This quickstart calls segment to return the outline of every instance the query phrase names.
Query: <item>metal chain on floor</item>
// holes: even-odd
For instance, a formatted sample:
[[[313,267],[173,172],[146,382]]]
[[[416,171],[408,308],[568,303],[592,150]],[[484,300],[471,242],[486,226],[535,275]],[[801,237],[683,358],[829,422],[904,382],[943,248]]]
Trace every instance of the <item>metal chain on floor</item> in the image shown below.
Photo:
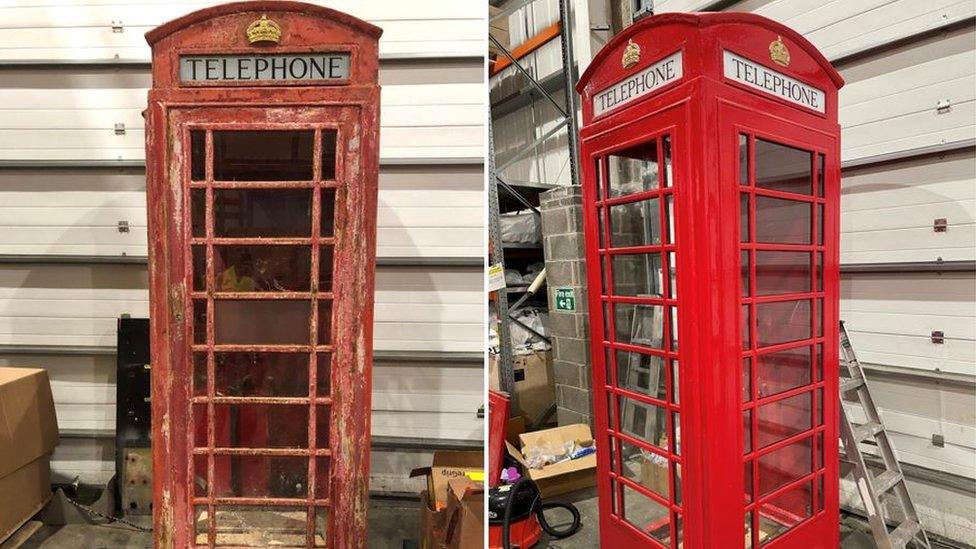
[[[65,499],[74,506],[91,517],[104,519],[112,523],[118,523],[129,527],[140,532],[151,533],[154,529],[144,527],[122,518],[113,517],[102,513],[90,507],[80,503],[74,500],[65,494]]]

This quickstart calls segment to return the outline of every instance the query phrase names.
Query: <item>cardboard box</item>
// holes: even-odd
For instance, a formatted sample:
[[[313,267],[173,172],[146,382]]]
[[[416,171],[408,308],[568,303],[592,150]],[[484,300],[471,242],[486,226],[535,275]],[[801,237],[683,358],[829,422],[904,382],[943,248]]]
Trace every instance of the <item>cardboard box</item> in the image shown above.
[[[58,429],[49,381],[46,370],[23,368],[0,368],[0,542],[7,538],[34,514],[44,506],[51,496],[50,483],[49,456],[58,442]]]
[[[447,549],[466,549],[482,547],[484,536],[484,487],[483,483],[472,481],[466,478],[451,479],[448,483],[448,502],[445,514],[446,522],[444,528],[445,538],[445,545]]]
[[[531,424],[537,420],[539,416],[555,402],[555,392],[553,366],[550,351],[536,351],[531,354],[525,355],[517,355],[513,357],[514,391],[515,395],[513,415],[521,415]]]
[[[449,482],[453,479],[467,480],[466,473],[471,472],[484,472],[484,455],[482,451],[434,451],[431,466],[411,470],[410,477],[426,476],[427,488],[421,492],[421,549],[443,549],[446,545],[446,534],[445,529],[448,516],[448,500]]]
[[[563,445],[565,442],[574,441],[584,444],[593,440],[592,434],[587,424],[574,424],[551,429],[519,434],[519,440],[522,448],[518,449],[511,443],[507,443],[509,453],[525,467],[529,476],[538,486],[544,498],[555,496],[595,486],[596,482],[596,453],[574,460],[570,460],[545,466],[541,469],[529,469],[524,457],[530,447],[551,444]]]
[[[444,524],[446,520],[446,509],[437,510],[432,507],[433,500],[429,496],[427,490],[421,491],[421,517],[420,524],[421,528],[420,541],[422,549],[443,549],[444,531]]]

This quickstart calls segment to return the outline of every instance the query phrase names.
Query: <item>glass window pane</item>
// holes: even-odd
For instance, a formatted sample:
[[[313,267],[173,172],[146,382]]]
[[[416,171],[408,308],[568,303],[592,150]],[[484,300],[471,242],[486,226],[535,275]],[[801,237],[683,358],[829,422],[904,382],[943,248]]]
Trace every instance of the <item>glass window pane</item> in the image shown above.
[[[812,457],[812,437],[807,437],[801,440],[768,453],[759,458],[759,479],[760,497],[768,494],[791,482],[795,481],[811,473]]]
[[[742,402],[749,402],[752,398],[752,376],[751,365],[752,359],[748,357],[742,359]]]
[[[620,420],[619,431],[663,450],[668,449],[667,440],[666,409],[618,395],[618,416]]]
[[[648,254],[618,254],[612,256],[613,295],[622,296],[657,297],[662,296],[662,266],[660,253],[650,253]]]
[[[331,497],[331,458],[327,456],[320,456],[316,458],[316,475],[315,497],[319,499],[325,499]]]
[[[743,453],[747,454],[753,451],[752,442],[752,422],[753,410],[749,409],[742,412],[742,416],[743,422],[742,421],[743,437]]]
[[[795,488],[775,497],[761,505],[760,516],[760,534],[761,540],[760,545],[766,545],[799,524],[806,519],[812,516],[812,503],[813,485],[812,481],[808,481]]]
[[[669,193],[665,195],[665,241],[670,244],[676,243],[676,231],[675,227],[676,219],[675,214],[674,195]]]
[[[664,359],[660,357],[627,351],[616,350],[616,363],[618,371],[618,379],[619,387],[632,391],[642,393],[661,400],[666,400],[666,373],[664,369]]]
[[[206,229],[205,206],[206,208],[206,190],[195,188],[190,190],[191,196],[191,228],[193,237],[204,237]]]
[[[203,130],[190,130],[190,137],[191,159],[191,181],[204,181],[206,177],[205,171],[206,161],[205,141],[207,133]]]
[[[740,251],[740,281],[741,293],[743,297],[747,297],[751,295],[750,278],[750,253],[748,250]]]
[[[327,547],[329,543],[328,540],[329,508],[325,507],[315,507],[314,532],[314,547]]]
[[[284,506],[276,507],[270,506],[218,506],[215,513],[216,533],[216,547],[306,547],[307,512],[306,507]],[[207,537],[205,533],[196,535],[196,544],[207,546]]]
[[[214,491],[216,497],[304,498],[308,496],[308,458],[287,456],[261,456],[215,455],[215,472]]]
[[[662,147],[664,158],[664,167],[665,171],[663,175],[663,187],[669,187],[673,185],[672,161],[671,140],[671,135],[667,135],[662,138]]]
[[[751,238],[750,227],[749,195],[748,193],[747,193],[740,193],[740,203],[739,207],[740,225],[740,242],[749,242]]]
[[[228,292],[261,292],[310,291],[311,256],[309,248],[305,246],[214,246],[214,264],[217,290]]]
[[[309,344],[309,328],[310,306],[309,301],[299,300],[274,300],[215,300],[215,344]]]
[[[743,304],[741,307],[741,320],[740,329],[742,341],[741,341],[743,350],[747,350],[752,348],[751,331],[751,327],[750,304]]]
[[[771,396],[810,383],[811,369],[811,347],[806,346],[772,353],[759,355],[757,359],[758,393],[760,398]]]
[[[762,347],[804,339],[811,338],[811,305],[810,300],[761,303],[756,304],[756,312],[758,325],[757,330],[758,346]]]
[[[219,352],[215,354],[215,396],[248,397],[307,397],[309,393],[308,382],[308,368],[309,358],[307,354],[289,353]]]
[[[208,406],[206,403],[193,403],[191,409],[193,428],[193,445],[198,448],[208,447],[208,435],[207,428]]]
[[[337,151],[336,147],[337,139],[337,130],[331,129],[324,129],[321,133],[321,137],[322,141],[321,146],[322,158],[321,160],[322,180],[334,180],[336,177],[336,167]]]
[[[679,347],[679,337],[678,339],[679,327],[678,311],[677,307],[668,307],[668,311],[670,322],[670,350],[674,351],[678,351]]]
[[[769,295],[791,293],[801,293],[811,291],[811,254],[807,252],[756,251],[756,283],[758,295]]]
[[[668,508],[636,491],[628,486],[621,483],[623,506],[623,519],[643,533],[667,546],[670,546],[670,513]]]
[[[333,287],[333,254],[334,250],[332,246],[321,246],[319,254],[319,271],[318,290],[324,292],[331,292]]]
[[[748,143],[748,135],[740,134],[738,139],[739,147],[739,158],[738,162],[739,166],[739,181],[741,185],[749,185],[749,166]]]
[[[812,193],[812,152],[802,150],[759,139],[755,139],[756,186],[767,189],[808,195]]]
[[[206,246],[192,246],[192,267],[193,291],[200,292],[206,291]]]
[[[213,131],[214,165],[214,179],[218,181],[260,181],[311,180],[313,176],[312,164],[314,131],[309,130],[276,130],[272,131]]]
[[[660,212],[658,198],[629,203],[610,206],[611,231],[610,238],[612,247],[661,245],[661,233]]]
[[[193,476],[194,492],[194,497],[206,497],[208,490],[208,480],[209,476],[208,467],[208,455],[194,454],[192,462],[192,472]]]
[[[656,140],[652,140],[608,157],[609,190],[609,197],[613,197],[637,193],[658,188],[659,184]]]
[[[207,341],[207,300],[193,300],[192,308],[193,312],[193,340],[195,344],[205,344]]]
[[[825,156],[822,154],[818,154],[818,186],[817,197],[824,197],[825,165]]]
[[[214,189],[214,236],[219,237],[311,237],[311,189]]]
[[[756,195],[756,241],[764,243],[803,244],[811,244],[811,203],[788,200]]]
[[[672,384],[672,402],[675,404],[680,404],[680,396],[681,392],[680,385],[680,365],[678,359],[672,359],[671,362]]]
[[[604,219],[604,207],[597,207],[597,221],[599,244],[599,249],[605,249],[606,247],[605,240],[606,242],[605,233],[606,229]]]
[[[780,440],[788,438],[811,428],[812,398],[812,393],[808,392],[764,405],[759,408],[758,425],[758,444],[761,449]]]
[[[669,477],[668,460],[664,457],[630,444],[620,439],[621,474],[629,479],[666,499],[669,499]]]
[[[207,352],[195,352],[193,355],[193,396],[205,396],[208,391],[207,380],[208,376],[207,369]]]
[[[316,418],[316,431],[315,435],[317,448],[330,448],[331,432],[331,407],[327,405],[317,405],[315,414]]]
[[[335,236],[335,215],[336,189],[328,188],[320,190],[321,204],[321,219],[320,236],[327,237]]]
[[[663,307],[658,305],[628,304],[619,303],[613,305],[614,311],[614,319],[616,334],[616,341],[623,343],[628,343],[639,346],[662,349],[663,335]]]
[[[669,252],[667,257],[668,261],[668,269],[670,273],[670,277],[668,295],[670,299],[677,299],[676,256],[675,252]]]
[[[214,404],[215,424],[215,446],[225,448],[308,448],[308,405],[234,404]]]

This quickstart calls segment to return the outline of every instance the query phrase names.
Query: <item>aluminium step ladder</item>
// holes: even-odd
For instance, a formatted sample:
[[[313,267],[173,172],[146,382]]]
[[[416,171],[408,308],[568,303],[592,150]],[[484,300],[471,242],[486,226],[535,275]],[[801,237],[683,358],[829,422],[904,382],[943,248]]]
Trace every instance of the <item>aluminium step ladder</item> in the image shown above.
[[[914,540],[916,547],[932,549],[908,491],[904,476],[894,452],[886,430],[869,390],[861,364],[858,360],[843,321],[840,321],[841,364],[847,368],[848,377],[844,377],[842,370],[840,380],[841,414],[840,431],[846,460],[853,465],[854,479],[865,508],[874,539],[879,549],[904,549]],[[858,445],[865,442],[874,443],[884,464],[884,471],[873,477],[866,464]],[[901,523],[889,532],[881,496],[891,493],[902,512]],[[861,425],[853,423],[843,405],[845,395],[855,395],[862,406],[867,422]]]

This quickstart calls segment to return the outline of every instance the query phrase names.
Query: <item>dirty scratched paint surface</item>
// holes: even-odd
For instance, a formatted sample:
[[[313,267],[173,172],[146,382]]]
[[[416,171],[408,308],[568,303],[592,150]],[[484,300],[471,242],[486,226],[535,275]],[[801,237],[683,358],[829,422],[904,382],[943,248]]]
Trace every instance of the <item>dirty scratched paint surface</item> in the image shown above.
[[[153,51],[153,84],[146,113],[153,391],[154,526],[156,547],[231,546],[366,547],[378,143],[377,28],[336,11],[298,3],[261,1],[223,5],[199,11],[164,25],[146,34]],[[319,82],[269,81],[245,86],[230,82],[179,82],[179,55],[235,54],[272,55],[321,51],[349,53],[349,78]],[[249,44],[246,28],[264,16],[279,24],[279,42]]]

